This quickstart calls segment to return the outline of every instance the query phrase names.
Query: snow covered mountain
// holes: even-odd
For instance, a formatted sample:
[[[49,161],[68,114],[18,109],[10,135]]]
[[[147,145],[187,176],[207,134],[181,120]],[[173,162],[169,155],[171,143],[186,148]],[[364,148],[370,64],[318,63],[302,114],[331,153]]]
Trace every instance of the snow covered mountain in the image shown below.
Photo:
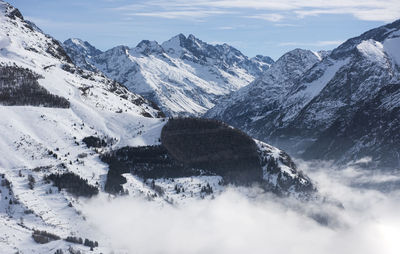
[[[390,24],[374,29],[347,41],[323,58],[309,51],[296,50],[285,55],[280,59],[261,77],[248,86],[233,94],[209,111],[205,116],[220,119],[253,135],[258,138],[279,146],[295,154],[314,159],[332,159],[342,163],[359,160],[364,157],[371,157],[375,166],[394,168],[400,167],[398,130],[399,108],[400,104],[397,98],[400,71],[399,66],[400,38],[400,19]],[[289,58],[288,54],[295,54],[298,58]],[[289,69],[281,69],[280,64]]]
[[[26,21],[18,10],[7,3],[0,0],[0,139],[0,233],[0,249],[2,253],[87,253],[92,247],[94,253],[113,253],[113,245],[108,238],[101,234],[88,222],[84,212],[91,198],[118,198],[118,193],[134,198],[142,198],[163,205],[183,205],[190,199],[211,199],[226,188],[223,183],[234,183],[249,175],[244,170],[233,173],[205,163],[203,169],[191,164],[185,165],[186,161],[175,153],[181,151],[161,135],[164,127],[172,124],[154,104],[98,72],[87,71],[75,66],[58,41],[45,34],[30,22]],[[203,120],[182,120],[174,119],[175,123],[181,121],[202,121],[206,123],[203,129],[181,127],[166,131],[178,138],[195,143],[178,142],[189,146],[182,149],[185,153],[203,146],[224,149],[215,151],[203,149],[197,162],[209,161],[204,155],[210,156],[220,163],[232,163],[235,157],[248,159],[255,182],[265,190],[284,196],[292,196],[302,199],[314,199],[317,195],[316,188],[308,177],[298,171],[288,155],[281,150],[250,138],[246,135],[222,123]],[[189,174],[164,177],[164,170],[168,170],[170,165],[175,169],[193,170]],[[229,142],[209,143],[215,133],[229,134]],[[84,43],[79,44],[95,57],[98,52]],[[235,151],[248,151],[220,160],[220,156],[224,156]],[[240,142],[245,140],[247,145],[232,146],[231,141],[236,139]],[[132,164],[140,171],[123,171]],[[156,174],[151,177],[142,178],[143,174]],[[202,138],[188,139],[185,135]],[[165,151],[175,151],[173,156]],[[107,160],[116,156],[117,161]],[[139,157],[129,157],[140,153]],[[115,253],[127,253],[123,250]]]
[[[91,71],[97,71],[97,68],[91,64],[90,64],[89,60],[94,57],[102,53],[102,51],[94,47],[86,41],[82,41],[82,40],[75,38],[74,38],[66,40],[63,44],[64,48],[66,52],[77,66],[83,69],[85,69]]]
[[[206,113],[206,117],[222,119],[233,125],[250,132],[254,128],[252,124],[257,124],[258,120],[269,115],[274,119],[273,115],[279,113],[278,109],[286,100],[285,96],[290,90],[298,79],[309,69],[321,59],[318,55],[308,50],[296,49],[285,54],[274,63],[264,74],[249,85],[241,89],[222,100],[214,107]],[[267,124],[274,125],[273,121],[267,120],[262,125]]]
[[[159,45],[156,41],[143,40],[134,48],[119,46],[101,53],[88,44],[78,39],[70,39],[64,42],[64,48],[73,61],[82,68],[92,70],[96,68],[111,78],[125,85],[128,89],[145,97],[157,103],[168,116],[199,116],[212,107],[222,97],[247,85],[270,66],[274,62],[271,58],[260,55],[250,59],[234,48],[226,44],[220,45],[213,45],[205,43],[192,35],[186,36],[180,34]]]

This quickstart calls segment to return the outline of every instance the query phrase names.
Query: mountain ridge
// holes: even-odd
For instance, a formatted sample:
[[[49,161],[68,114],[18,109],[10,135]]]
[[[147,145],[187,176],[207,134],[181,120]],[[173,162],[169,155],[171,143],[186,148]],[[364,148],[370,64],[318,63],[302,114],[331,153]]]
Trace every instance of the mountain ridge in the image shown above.
[[[398,20],[392,23],[373,29],[348,40],[313,65],[296,78],[291,79],[286,83],[273,90],[268,86],[274,86],[272,80],[262,80],[268,72],[244,89],[242,94],[235,93],[206,113],[205,116],[222,120],[260,139],[286,149],[292,154],[301,157],[303,153],[307,154],[307,158],[334,160],[343,164],[361,159],[364,155],[371,157],[374,165],[391,168],[399,166],[397,155],[393,153],[383,159],[379,152],[379,147],[387,147],[390,143],[389,136],[397,137],[393,129],[387,132],[375,130],[374,136],[378,135],[383,137],[372,142],[366,133],[354,140],[347,136],[349,145],[334,156],[332,152],[338,144],[333,140],[346,140],[345,131],[329,132],[330,126],[338,126],[341,120],[354,118],[360,107],[365,107],[364,102],[372,102],[382,89],[393,84],[398,84],[400,75],[398,54],[400,21]],[[263,92],[264,97],[268,97],[269,91],[276,91],[276,97],[285,98],[274,103],[267,102],[265,105],[255,102],[253,106],[243,98],[249,97],[252,89]],[[240,117],[245,114],[239,110],[241,108],[252,111],[253,119],[249,117]],[[369,110],[375,117],[373,121],[382,121],[379,115]],[[382,116],[387,114],[385,107],[380,106],[375,110],[383,110]],[[293,64],[300,67],[298,62],[290,61],[284,65]],[[398,117],[396,111],[392,111],[392,115],[394,119]],[[311,151],[321,150],[313,157]],[[283,85],[289,85],[289,89],[283,89]],[[262,95],[255,100],[263,101]],[[391,120],[385,117],[384,124]],[[351,126],[341,124],[344,129]],[[395,145],[391,145],[392,149],[399,149]],[[370,140],[374,145],[368,144],[366,140]],[[332,138],[327,138],[328,131]]]
[[[70,41],[65,41],[64,46],[74,60],[80,67],[92,70],[96,69],[127,86],[130,90],[140,94],[157,103],[169,116],[199,116],[214,105],[218,99],[246,85],[264,70],[268,69],[273,62],[272,58],[260,56],[249,59],[238,50],[226,44],[220,45],[212,45],[202,41],[191,34],[187,38],[184,34],[179,34],[160,44],[155,41],[143,40],[135,47],[119,46],[115,47],[95,56],[85,53],[85,49],[76,45],[71,45]],[[120,51],[121,47],[125,51]]]

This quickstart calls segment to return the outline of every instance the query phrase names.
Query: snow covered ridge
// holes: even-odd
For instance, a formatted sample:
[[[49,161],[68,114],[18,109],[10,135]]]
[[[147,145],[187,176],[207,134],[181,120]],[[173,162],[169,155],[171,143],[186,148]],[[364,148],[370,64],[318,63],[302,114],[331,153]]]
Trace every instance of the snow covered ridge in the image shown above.
[[[168,116],[199,116],[212,107],[222,97],[247,85],[270,66],[274,62],[271,58],[260,55],[250,59],[234,48],[226,44],[220,45],[213,45],[205,43],[192,35],[186,36],[180,34],[161,44],[154,41],[143,40],[134,48],[120,46],[101,52],[89,44],[78,39],[68,39],[63,45],[69,55],[77,65],[84,69],[93,70],[99,70],[111,78],[125,85],[130,90],[156,102]]]
[[[258,146],[264,180],[267,184],[269,189],[273,192],[288,196],[290,195],[302,199],[316,198],[311,194],[316,192],[316,188],[310,179],[300,171],[298,171],[295,164],[291,159],[289,155],[275,147],[269,145],[260,141],[255,140]]]
[[[25,21],[17,9],[3,2],[2,14],[0,17],[2,24],[0,31],[0,44],[1,48],[0,61],[0,66],[15,66],[28,69],[32,72],[41,77],[38,81],[40,85],[49,92],[67,99],[71,104],[72,108],[83,101],[87,103],[96,101],[95,107],[110,111],[121,111],[128,112],[128,110],[144,115],[152,117],[159,117],[163,115],[159,110],[156,105],[148,101],[142,97],[131,93],[123,86],[99,73],[82,70],[74,66],[58,41],[49,36],[44,34],[38,29],[32,28],[31,23]]]
[[[392,23],[369,31],[357,37],[350,39],[329,53],[323,53],[324,57],[305,50],[294,50],[284,55],[261,76],[249,85],[228,96],[205,114],[205,116],[222,120],[261,140],[265,140],[295,155],[310,159],[327,159],[346,164],[350,161],[356,161],[366,156],[373,158],[371,166],[380,166],[390,169],[399,168],[398,154],[389,150],[399,151],[399,142],[391,141],[393,136],[397,140],[396,128],[390,127],[399,116],[395,108],[399,107],[396,85],[400,83],[400,67],[399,63],[400,41],[400,20]],[[356,121],[364,122],[361,110],[370,111],[369,121],[363,125],[367,132],[361,131],[362,135],[353,135],[351,128]],[[384,92],[388,97],[386,101],[381,100],[379,94]],[[373,123],[381,123],[381,128],[376,128]],[[391,107],[387,107],[390,100]],[[388,130],[382,127],[389,126]]]

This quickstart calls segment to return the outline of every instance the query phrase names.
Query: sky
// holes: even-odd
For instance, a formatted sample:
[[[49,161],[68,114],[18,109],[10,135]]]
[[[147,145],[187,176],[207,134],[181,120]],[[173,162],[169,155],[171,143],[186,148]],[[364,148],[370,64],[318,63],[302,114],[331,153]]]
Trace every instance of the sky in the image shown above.
[[[82,38],[101,50],[106,50],[118,45],[136,46],[142,39],[155,40],[161,43],[180,33],[187,35],[192,34],[206,42],[216,44],[227,43],[235,47],[250,57],[258,54],[271,56],[275,60],[288,51],[295,48],[302,48],[314,50],[333,49],[342,42],[375,27],[388,23],[400,18],[400,0],[238,0],[151,0],[145,1],[133,0],[70,0],[66,1],[52,0],[9,0],[11,4],[20,9],[25,18],[34,22],[45,32],[62,41],[71,38]]]

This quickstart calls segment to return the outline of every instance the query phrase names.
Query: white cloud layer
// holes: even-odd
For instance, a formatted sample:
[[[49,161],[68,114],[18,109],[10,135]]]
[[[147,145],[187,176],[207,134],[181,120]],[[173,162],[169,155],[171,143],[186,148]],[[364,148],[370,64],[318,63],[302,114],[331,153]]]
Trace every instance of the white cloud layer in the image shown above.
[[[258,195],[258,198],[248,198],[249,193],[242,190],[230,189],[214,200],[194,202],[179,208],[169,207],[160,207],[153,203],[125,197],[112,200],[98,199],[87,205],[84,211],[89,221],[110,239],[116,249],[127,248],[129,253],[186,253],[236,253],[335,254],[339,253],[344,254],[396,254],[400,253],[400,247],[397,239],[400,234],[400,217],[398,213],[400,206],[400,193],[396,190],[385,193],[373,189],[353,187],[354,185],[367,182],[382,183],[386,181],[399,181],[400,176],[391,174],[373,174],[350,167],[343,170],[336,170],[329,165],[320,164],[314,165],[300,165],[317,182],[321,193],[333,200],[338,200],[345,206],[344,210],[331,204],[298,203],[292,200],[276,200],[268,195]],[[329,218],[329,226],[323,226],[310,218],[318,215]]]
[[[236,15],[235,11],[244,14],[250,10],[253,12],[261,12],[253,15],[261,17],[268,17],[263,20],[274,22],[280,21],[284,18],[294,18],[292,17],[303,18],[307,16],[330,14],[348,14],[362,20],[379,21],[389,22],[394,20],[400,18],[400,1],[396,0],[332,0],[328,1],[322,0],[231,0],[194,0],[190,1],[182,0],[158,0],[154,1],[148,1],[141,3],[117,7],[115,10],[127,12],[133,15],[150,16],[164,18],[189,18],[188,13],[194,12],[201,18],[210,16],[221,15]],[[277,17],[282,15],[282,18],[267,18],[270,17]]]

